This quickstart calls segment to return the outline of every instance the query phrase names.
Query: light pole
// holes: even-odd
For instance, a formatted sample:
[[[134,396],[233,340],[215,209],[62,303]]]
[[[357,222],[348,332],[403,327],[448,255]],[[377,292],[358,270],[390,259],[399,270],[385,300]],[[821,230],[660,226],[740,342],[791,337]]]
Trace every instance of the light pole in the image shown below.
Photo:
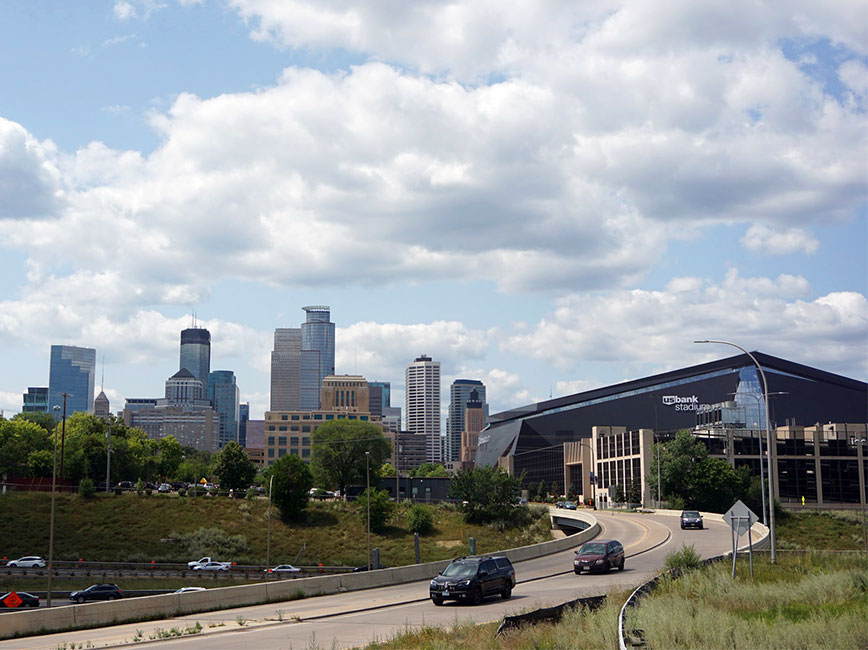
[[[52,596],[52,584],[54,534],[55,512],[56,477],[57,471],[57,432],[55,427],[54,437],[53,458],[52,485],[50,515],[50,532],[48,562],[47,597],[47,607],[51,608]],[[61,409],[58,404],[53,407],[55,415],[56,420]]]
[[[106,486],[105,491],[107,495],[110,490],[110,468],[111,446],[112,423],[109,418],[107,438],[108,436],[107,453],[106,480]],[[108,416],[111,418],[111,415]]]
[[[365,451],[366,469],[366,477],[367,499],[367,568],[369,572],[371,568],[370,531],[370,480],[369,465],[370,451]]]
[[[64,475],[64,455],[65,433],[66,407],[68,393],[62,393],[63,399],[62,422],[61,445],[60,468],[60,478],[62,484]]]
[[[268,501],[267,518],[267,546],[266,569],[267,571],[270,567],[270,539],[271,517],[272,489],[274,476],[272,474],[269,481]],[[268,573],[266,573],[266,581],[268,578]]]
[[[693,343],[712,343],[729,345],[738,349],[748,356],[756,367],[762,380],[765,409],[765,418],[768,458],[769,502],[769,512],[768,525],[770,533],[770,559],[772,564],[776,564],[776,543],[774,509],[774,474],[770,417],[769,410],[768,384],[762,367],[753,355],[739,345],[727,341],[713,340],[698,340]]]

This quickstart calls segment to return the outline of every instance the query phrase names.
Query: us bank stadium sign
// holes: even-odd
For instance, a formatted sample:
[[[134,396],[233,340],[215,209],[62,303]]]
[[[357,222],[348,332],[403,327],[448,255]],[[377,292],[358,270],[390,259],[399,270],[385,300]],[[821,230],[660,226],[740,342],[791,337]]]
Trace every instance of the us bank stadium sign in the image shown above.
[[[699,403],[699,399],[696,395],[686,396],[664,395],[662,398],[662,403],[666,406],[674,407],[674,410],[679,411],[695,411],[699,410],[703,407],[708,406]]]

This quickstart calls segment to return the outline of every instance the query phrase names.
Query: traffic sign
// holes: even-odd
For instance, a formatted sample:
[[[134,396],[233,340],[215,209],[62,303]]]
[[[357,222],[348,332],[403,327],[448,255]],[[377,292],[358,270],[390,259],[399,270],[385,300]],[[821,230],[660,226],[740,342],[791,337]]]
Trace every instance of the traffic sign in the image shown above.
[[[758,521],[758,516],[739,499],[723,516],[723,519],[736,531],[738,536],[742,535]]]
[[[4,605],[8,608],[16,608],[20,606],[23,601],[17,593],[13,591],[8,594],[3,600]]]

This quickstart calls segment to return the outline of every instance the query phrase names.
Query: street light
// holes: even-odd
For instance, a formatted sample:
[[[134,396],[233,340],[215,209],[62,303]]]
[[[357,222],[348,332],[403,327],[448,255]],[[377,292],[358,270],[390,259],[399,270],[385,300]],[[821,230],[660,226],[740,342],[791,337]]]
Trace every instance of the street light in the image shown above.
[[[54,534],[55,512],[56,478],[57,468],[57,432],[55,427],[54,437],[52,483],[50,518],[50,532],[48,562],[47,599],[47,607],[51,608],[52,595],[52,584]],[[61,408],[58,404],[53,407],[55,418],[57,421]]]
[[[266,569],[267,571],[270,567],[270,540],[271,518],[272,488],[274,479],[273,472],[269,480],[268,500],[267,519],[267,546]],[[268,573],[266,573],[266,582],[268,578]]]
[[[772,450],[771,427],[769,409],[769,401],[768,384],[762,367],[752,354],[740,346],[731,342],[716,340],[698,340],[693,343],[707,343],[724,344],[737,348],[749,357],[756,367],[762,380],[765,406],[765,419],[768,455],[769,499],[769,512],[768,525],[770,533],[770,559],[772,564],[776,564],[776,543],[774,509],[773,503],[774,499],[774,470],[772,460]]]
[[[370,480],[369,465],[370,451],[365,451],[366,469],[366,477],[367,499],[367,568],[369,572],[371,569],[371,560],[370,537]]]

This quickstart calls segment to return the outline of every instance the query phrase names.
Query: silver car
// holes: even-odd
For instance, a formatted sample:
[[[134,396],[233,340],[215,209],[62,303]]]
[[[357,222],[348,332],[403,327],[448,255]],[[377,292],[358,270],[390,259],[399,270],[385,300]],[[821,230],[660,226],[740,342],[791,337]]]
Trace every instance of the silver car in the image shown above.
[[[9,561],[6,566],[9,567],[32,568],[42,568],[46,567],[46,563],[44,559],[38,556],[26,556],[15,560]]]

